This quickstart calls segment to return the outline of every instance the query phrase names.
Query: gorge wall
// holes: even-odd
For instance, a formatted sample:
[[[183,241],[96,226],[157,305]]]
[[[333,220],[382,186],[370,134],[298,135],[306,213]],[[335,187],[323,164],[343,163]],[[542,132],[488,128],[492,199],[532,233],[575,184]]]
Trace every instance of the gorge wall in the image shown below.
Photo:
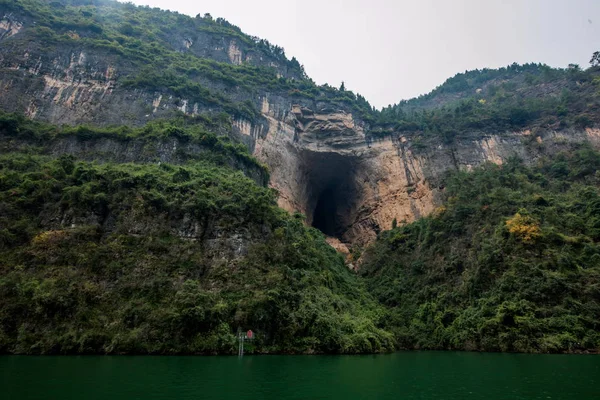
[[[243,141],[257,158],[268,166],[271,174],[269,184],[279,192],[279,205],[286,210],[305,214],[307,223],[346,244],[363,245],[373,240],[379,231],[391,228],[394,220],[398,223],[411,222],[434,211],[441,201],[443,174],[450,169],[470,169],[486,162],[499,164],[514,154],[529,162],[534,162],[539,156],[574,142],[588,141],[600,147],[600,130],[573,129],[508,132],[463,132],[461,138],[448,143],[440,138],[422,138],[420,134],[397,133],[392,128],[375,135],[371,126],[351,106],[339,101],[326,101],[294,95],[288,91],[267,88],[249,89],[241,85],[230,85],[201,76],[197,82],[214,92],[223,93],[231,104],[249,104],[259,112],[253,119],[233,114],[231,135]],[[38,40],[35,17],[9,10],[5,5],[0,11],[0,109],[23,112],[29,117],[58,124],[141,125],[153,119],[168,118],[182,114],[197,115],[222,111],[224,107],[167,90],[151,90],[125,84],[127,78],[135,75],[139,68],[126,58],[102,47],[92,46],[85,40],[86,30],[65,30],[66,39],[48,46]],[[300,80],[303,76],[277,58],[248,46],[244,41],[226,36],[198,31],[191,27],[165,37],[172,51],[215,60],[222,63],[275,68],[278,79]],[[77,153],[81,146],[56,146],[56,152]]]
[[[475,132],[450,144],[434,139],[425,146],[413,136],[390,132],[378,138],[369,135],[366,126],[349,112],[328,109],[326,105],[315,110],[292,104],[283,110],[265,100],[263,115],[269,125],[250,126],[240,130],[253,138],[255,155],[269,166],[271,171],[271,185],[280,192],[279,206],[289,211],[299,211],[306,215],[308,222],[328,235],[339,238],[342,242],[362,245],[373,240],[379,231],[390,229],[395,219],[399,224],[413,221],[434,211],[440,204],[443,190],[442,179],[449,169],[470,170],[486,162],[501,164],[510,157],[516,156],[531,164],[545,154],[551,154],[574,143],[590,142],[595,147],[600,147],[600,131],[595,129],[574,129],[533,133],[529,130],[517,132],[499,132],[494,134]]]

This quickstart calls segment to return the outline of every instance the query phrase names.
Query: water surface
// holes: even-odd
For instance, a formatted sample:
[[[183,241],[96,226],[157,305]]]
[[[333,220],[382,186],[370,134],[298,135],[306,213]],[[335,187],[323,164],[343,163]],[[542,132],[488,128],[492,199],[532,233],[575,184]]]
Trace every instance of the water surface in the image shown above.
[[[44,357],[9,356],[0,357],[0,398],[5,400],[22,399],[276,399],[444,399],[448,400],[479,399],[494,400],[507,399],[600,399],[600,356],[495,354],[434,352],[404,352],[389,355],[371,356],[276,356],[216,357]]]

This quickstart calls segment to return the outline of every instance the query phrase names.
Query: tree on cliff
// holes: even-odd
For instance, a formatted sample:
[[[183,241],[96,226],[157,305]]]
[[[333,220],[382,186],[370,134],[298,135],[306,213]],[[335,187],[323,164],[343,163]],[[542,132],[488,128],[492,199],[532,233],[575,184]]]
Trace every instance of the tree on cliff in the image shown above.
[[[597,52],[594,52],[590,61],[590,63],[592,67],[600,66],[600,51],[595,51]]]

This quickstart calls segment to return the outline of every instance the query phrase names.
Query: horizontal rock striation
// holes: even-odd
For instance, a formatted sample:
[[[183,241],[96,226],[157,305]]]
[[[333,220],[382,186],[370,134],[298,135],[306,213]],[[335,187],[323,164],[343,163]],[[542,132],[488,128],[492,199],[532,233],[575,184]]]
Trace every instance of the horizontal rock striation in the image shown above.
[[[47,45],[36,40],[35,18],[25,13],[20,14],[3,6],[0,10],[0,106],[3,110],[23,112],[30,117],[58,124],[130,125],[139,126],[151,120],[182,115],[213,114],[226,111],[227,104],[249,104],[257,111],[254,117],[233,114],[231,135],[245,143],[257,158],[269,167],[271,186],[279,191],[279,205],[287,211],[305,213],[307,222],[345,243],[363,245],[373,240],[380,231],[391,228],[395,220],[399,225],[431,213],[439,204],[443,191],[442,178],[448,169],[470,169],[487,162],[501,164],[508,158],[516,155],[529,163],[543,155],[574,143],[591,142],[595,147],[600,145],[600,135],[597,130],[571,129],[536,132],[464,132],[450,143],[435,137],[424,137],[418,132],[407,134],[372,126],[349,105],[338,101],[324,101],[266,87],[251,89],[199,77],[199,84],[215,93],[222,93],[228,103],[216,104],[161,89],[149,90],[125,84],[137,71],[136,66],[125,57],[101,47],[88,45],[85,31],[64,31],[72,39]],[[294,69],[285,58],[239,36],[210,31],[216,27],[203,18],[185,19],[180,27],[161,38],[172,50],[229,64],[274,68],[281,79],[303,79],[298,69]],[[91,160],[115,157],[125,160],[142,159],[155,161],[176,159],[181,143],[156,143],[153,149],[140,143],[117,144],[110,141],[89,143],[70,139],[51,144],[50,152],[77,154]],[[200,149],[189,147],[187,153],[201,153]],[[259,182],[263,177],[252,172],[251,176]]]

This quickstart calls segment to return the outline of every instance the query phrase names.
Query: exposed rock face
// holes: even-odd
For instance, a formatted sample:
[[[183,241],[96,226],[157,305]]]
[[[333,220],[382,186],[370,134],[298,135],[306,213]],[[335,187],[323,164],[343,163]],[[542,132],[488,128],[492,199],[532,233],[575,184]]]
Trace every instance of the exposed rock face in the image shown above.
[[[379,231],[391,228],[394,220],[400,223],[411,222],[434,211],[440,202],[443,189],[440,185],[444,173],[451,169],[469,170],[486,162],[501,164],[511,156],[517,156],[528,162],[533,162],[543,154],[557,151],[573,143],[589,142],[596,147],[600,147],[600,131],[591,129],[542,132],[534,136],[529,132],[501,132],[497,134],[471,133],[468,139],[460,139],[449,145],[435,139],[424,149],[415,149],[412,137],[403,137],[392,132],[383,139],[373,140],[366,135],[364,125],[345,110],[333,110],[325,107],[314,110],[298,105],[291,105],[290,111],[281,113],[280,105],[271,103],[266,98],[262,113],[268,122],[268,131],[264,135],[260,127],[246,127],[245,131],[254,132],[255,155],[271,168],[271,185],[280,191],[280,206],[290,211],[299,211],[306,215],[308,223],[345,242],[362,245],[373,240]]]
[[[391,228],[393,221],[410,222],[433,211],[439,203],[442,190],[440,177],[449,169],[470,169],[486,162],[501,163],[514,154],[531,163],[545,151],[551,151],[574,142],[588,141],[600,147],[600,130],[531,133],[525,132],[471,133],[449,145],[438,139],[429,139],[425,145],[416,146],[414,137],[392,132],[375,140],[370,133],[368,125],[343,105],[293,97],[290,93],[250,92],[237,87],[226,87],[217,82],[203,81],[203,85],[214,91],[225,92],[232,101],[254,103],[261,116],[253,121],[238,119],[234,121],[232,134],[242,139],[257,157],[269,166],[271,173],[270,185],[280,192],[279,204],[283,209],[305,213],[308,223],[343,242],[362,245],[374,239],[379,231]],[[134,89],[121,84],[119,78],[132,75],[135,69],[122,57],[98,48],[87,48],[74,32],[73,43],[56,45],[51,52],[41,44],[27,39],[27,28],[35,22],[0,10],[0,109],[24,112],[30,117],[61,124],[140,125],[152,119],[168,117],[180,112],[191,115],[221,110],[167,93]],[[252,49],[236,38],[216,35],[191,26],[182,28],[167,39],[176,50],[233,64],[249,63],[259,66],[273,66],[281,77],[296,78],[295,73],[269,55]],[[108,158],[111,152],[126,160],[172,160],[175,153],[166,142],[154,148],[109,143],[88,145],[66,141],[53,145],[52,152],[84,155],[88,159]],[[145,152],[140,156],[133,156],[134,151]]]
[[[119,140],[108,138],[98,138],[88,139],[72,136],[65,136],[49,141],[45,141],[41,147],[39,143],[35,143],[37,153],[56,157],[66,154],[76,155],[80,160],[119,163],[159,163],[181,164],[191,161],[199,161],[211,155],[211,150],[198,144],[176,139],[157,139]],[[268,175],[263,169],[252,163],[241,160],[233,156],[229,157],[223,156],[222,163],[241,171],[248,177],[252,179],[258,184],[264,186],[268,184]],[[16,139],[0,135],[0,153],[18,150],[27,150],[33,144],[29,140]]]
[[[280,206],[290,211],[298,211],[307,215],[307,223],[319,228],[326,234],[340,238],[343,242],[362,244],[373,240],[379,230],[391,228],[393,219],[411,221],[432,211],[435,206],[436,190],[432,190],[426,180],[426,158],[412,154],[405,144],[389,139],[368,143],[362,124],[345,111],[322,109],[315,111],[294,104],[285,121],[277,120],[274,114],[264,116],[270,120],[270,131],[265,137],[258,136],[256,140],[255,155],[269,165],[271,170],[271,185],[280,191]],[[274,105],[270,104],[268,110],[274,109]]]
[[[22,29],[23,23],[18,21],[13,18],[12,14],[6,14],[2,20],[0,20],[0,40],[7,38],[16,34]]]
[[[243,139],[258,158],[271,168],[271,185],[280,192],[279,204],[283,209],[305,213],[308,223],[347,243],[364,244],[374,239],[379,231],[391,228],[394,219],[399,223],[412,221],[433,211],[439,202],[441,191],[438,182],[446,170],[453,168],[470,169],[488,161],[500,164],[507,158],[515,154],[527,161],[534,161],[543,147],[550,148],[572,142],[591,141],[597,145],[600,141],[600,134],[596,131],[545,132],[534,137],[528,132],[503,132],[496,135],[473,133],[470,140],[459,140],[450,145],[434,141],[427,144],[427,148],[416,150],[411,136],[402,137],[393,132],[377,140],[369,136],[368,127],[348,110],[317,102],[298,102],[281,94],[263,93],[258,101],[262,117],[253,122],[240,119],[233,121],[234,134]],[[170,116],[177,111],[192,115],[211,110],[165,93],[151,93],[119,86],[114,78],[128,68],[109,56],[80,49],[74,52],[34,58],[26,53],[21,55],[22,63],[15,64],[0,60],[3,71],[0,81],[0,107],[7,110],[23,111],[31,117],[58,123],[124,124],[139,125],[152,119]],[[63,151],[78,154],[86,151],[80,146],[66,146]]]

